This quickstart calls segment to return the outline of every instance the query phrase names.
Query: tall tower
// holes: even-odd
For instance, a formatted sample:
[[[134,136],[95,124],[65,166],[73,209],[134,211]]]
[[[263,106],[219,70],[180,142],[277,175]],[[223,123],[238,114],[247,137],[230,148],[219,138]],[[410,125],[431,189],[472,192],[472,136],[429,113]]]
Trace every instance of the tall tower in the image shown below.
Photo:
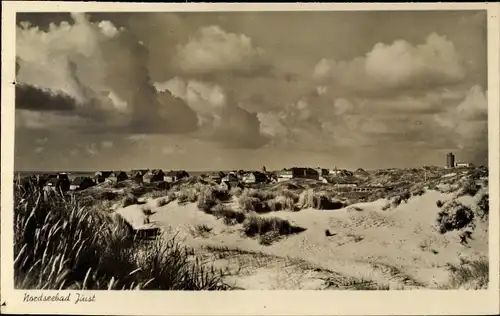
[[[455,157],[453,153],[448,153],[446,157],[446,167],[449,168],[454,168],[455,166]]]

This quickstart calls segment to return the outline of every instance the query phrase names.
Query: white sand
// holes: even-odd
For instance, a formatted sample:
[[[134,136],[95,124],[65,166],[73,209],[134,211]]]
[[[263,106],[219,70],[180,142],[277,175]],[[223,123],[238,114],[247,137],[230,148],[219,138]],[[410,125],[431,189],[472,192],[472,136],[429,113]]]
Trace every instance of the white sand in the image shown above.
[[[308,209],[297,212],[282,211],[260,215],[285,218],[295,225],[306,228],[304,232],[283,238],[269,246],[262,246],[255,240],[242,235],[241,225],[229,226],[212,216],[199,211],[194,203],[180,206],[175,201],[163,207],[157,207],[157,200],[150,200],[144,205],[133,205],[116,211],[138,225],[143,223],[142,207],[147,206],[157,213],[151,216],[151,222],[164,228],[171,234],[176,233],[183,242],[206,255],[207,251],[202,248],[208,245],[235,248],[256,253],[244,254],[234,254],[216,263],[240,269],[236,275],[228,277],[228,282],[245,289],[320,289],[326,287],[324,279],[337,273],[345,277],[363,278],[394,289],[418,287],[435,287],[448,281],[447,263],[457,263],[460,256],[487,256],[487,223],[478,223],[468,247],[459,244],[458,232],[450,232],[443,235],[436,231],[435,222],[439,209],[436,205],[437,200],[447,201],[453,198],[453,194],[444,194],[434,191],[429,191],[422,196],[413,198],[394,209],[381,211],[387,200],[381,200],[370,203],[356,204],[363,210],[357,211],[350,207],[339,210],[322,210]],[[203,237],[192,234],[193,227],[201,224],[211,227],[212,231]],[[476,203],[473,197],[461,197],[460,201],[474,207]],[[335,236],[325,237],[326,228]],[[329,271],[314,270],[314,268],[325,269]],[[311,266],[305,268],[304,261]]]

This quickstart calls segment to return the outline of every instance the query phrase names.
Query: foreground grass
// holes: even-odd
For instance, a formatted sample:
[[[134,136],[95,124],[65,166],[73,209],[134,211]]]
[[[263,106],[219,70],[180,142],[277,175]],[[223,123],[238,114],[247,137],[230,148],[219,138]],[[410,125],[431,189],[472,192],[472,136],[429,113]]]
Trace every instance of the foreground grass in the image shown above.
[[[471,260],[461,259],[459,265],[448,265],[448,269],[450,272],[450,283],[444,288],[449,289],[471,289],[469,290],[487,289],[489,280],[489,262],[487,258],[478,258],[480,259]]]
[[[35,190],[22,194],[20,190],[15,188],[14,225],[14,260],[15,287],[26,289],[103,289],[114,290],[137,289],[166,290],[224,290],[229,288],[222,282],[224,275],[223,270],[216,270],[201,263],[193,254],[192,250],[183,246],[173,237],[167,240],[162,238],[154,241],[139,241],[134,238],[130,229],[123,220],[93,208],[83,207],[74,198],[70,199],[59,194],[48,194]]]

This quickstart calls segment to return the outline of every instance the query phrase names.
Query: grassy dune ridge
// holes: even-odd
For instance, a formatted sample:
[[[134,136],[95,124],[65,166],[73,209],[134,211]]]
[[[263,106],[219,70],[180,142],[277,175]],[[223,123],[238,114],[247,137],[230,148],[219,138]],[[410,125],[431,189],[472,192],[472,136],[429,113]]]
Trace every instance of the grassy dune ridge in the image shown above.
[[[15,288],[38,289],[146,289],[169,290],[215,290],[228,289],[222,281],[223,271],[213,269],[202,264],[193,254],[192,250],[181,245],[175,237],[161,238],[152,242],[134,240],[126,223],[118,217],[94,208],[80,206],[76,199],[69,199],[57,194],[44,194],[38,191],[27,192],[23,195],[16,189],[15,201],[14,254]]]

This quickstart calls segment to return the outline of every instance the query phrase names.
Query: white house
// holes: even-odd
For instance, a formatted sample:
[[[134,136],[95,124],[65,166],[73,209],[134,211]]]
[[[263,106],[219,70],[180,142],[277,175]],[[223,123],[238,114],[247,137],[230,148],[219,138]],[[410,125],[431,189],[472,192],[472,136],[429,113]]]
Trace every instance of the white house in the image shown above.
[[[338,183],[334,184],[334,187],[343,188],[353,188],[357,187],[357,184],[355,183]]]

